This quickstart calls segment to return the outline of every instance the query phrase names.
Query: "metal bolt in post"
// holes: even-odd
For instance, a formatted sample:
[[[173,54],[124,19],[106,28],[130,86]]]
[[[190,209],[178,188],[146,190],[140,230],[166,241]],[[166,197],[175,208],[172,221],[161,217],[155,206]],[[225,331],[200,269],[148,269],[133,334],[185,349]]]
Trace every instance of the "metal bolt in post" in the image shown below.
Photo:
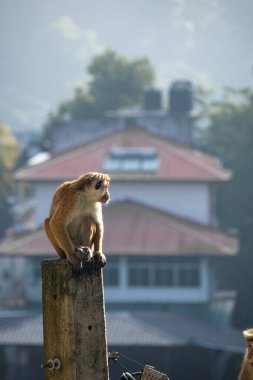
[[[55,359],[51,359],[47,360],[48,361],[44,363],[41,365],[41,369],[42,368],[50,370],[48,371],[59,370],[61,366],[61,362],[60,359],[56,358]]]

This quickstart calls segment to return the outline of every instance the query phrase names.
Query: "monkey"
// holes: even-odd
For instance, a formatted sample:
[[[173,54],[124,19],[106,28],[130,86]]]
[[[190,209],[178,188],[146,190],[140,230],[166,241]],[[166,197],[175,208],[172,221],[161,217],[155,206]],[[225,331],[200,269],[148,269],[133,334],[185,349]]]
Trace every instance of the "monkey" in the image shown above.
[[[242,363],[241,369],[239,375],[238,380],[253,380],[253,329],[248,329],[243,331],[243,334],[246,342],[246,346],[245,353]]]
[[[109,189],[110,177],[106,174],[94,172],[89,172],[72,181],[63,182],[56,190],[53,196],[49,214],[49,217],[45,219],[44,224],[45,231],[55,250],[61,259],[67,259],[71,264],[75,272],[80,272],[84,267],[89,268],[98,269],[102,267],[106,264],[106,258],[103,252],[102,246],[103,234],[102,204],[108,204],[110,197]]]

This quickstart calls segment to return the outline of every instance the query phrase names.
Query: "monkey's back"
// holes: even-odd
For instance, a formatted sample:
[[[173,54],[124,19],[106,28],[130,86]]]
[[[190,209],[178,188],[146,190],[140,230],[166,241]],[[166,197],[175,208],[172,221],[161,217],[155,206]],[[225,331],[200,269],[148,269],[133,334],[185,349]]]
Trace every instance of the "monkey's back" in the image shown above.
[[[50,209],[49,217],[50,219],[55,212],[55,211],[61,209],[64,213],[64,211],[67,212],[67,210],[73,207],[73,203],[75,202],[75,193],[71,187],[72,182],[70,180],[69,182],[65,182],[60,185],[56,190],[52,199],[52,201]]]

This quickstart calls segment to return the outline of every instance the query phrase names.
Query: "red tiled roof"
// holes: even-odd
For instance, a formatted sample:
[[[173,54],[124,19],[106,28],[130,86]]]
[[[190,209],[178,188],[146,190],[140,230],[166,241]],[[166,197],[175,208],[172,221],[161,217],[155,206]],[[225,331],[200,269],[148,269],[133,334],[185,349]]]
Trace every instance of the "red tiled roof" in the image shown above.
[[[115,132],[110,135],[53,157],[47,161],[40,164],[23,168],[17,172],[15,177],[17,180],[38,181],[62,181],[72,179],[78,177],[86,172],[93,171],[102,171],[104,161],[109,151],[115,147],[151,147],[156,150],[160,158],[160,163],[158,171],[153,173],[111,173],[112,179],[129,180],[160,180],[183,181],[224,181],[230,179],[230,172],[220,166],[218,159],[186,146],[170,140],[156,136],[146,131],[132,127],[121,131]]]
[[[104,245],[104,253],[111,255],[162,255],[175,256],[180,255],[225,256],[236,255],[238,248],[238,243],[236,237],[211,227],[167,213],[162,212],[142,204],[131,201],[122,201],[110,205],[104,208],[104,220],[105,224]],[[43,230],[39,230],[7,241],[0,246],[0,254],[37,256],[42,255],[56,255]]]

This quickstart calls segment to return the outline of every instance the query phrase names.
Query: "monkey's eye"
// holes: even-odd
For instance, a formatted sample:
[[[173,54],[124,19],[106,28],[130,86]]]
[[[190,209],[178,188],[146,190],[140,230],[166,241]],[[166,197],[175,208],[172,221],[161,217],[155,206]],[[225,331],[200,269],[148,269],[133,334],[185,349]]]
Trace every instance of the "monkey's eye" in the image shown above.
[[[97,190],[101,187],[102,181],[101,179],[100,182],[99,180],[95,186],[96,191]]]

